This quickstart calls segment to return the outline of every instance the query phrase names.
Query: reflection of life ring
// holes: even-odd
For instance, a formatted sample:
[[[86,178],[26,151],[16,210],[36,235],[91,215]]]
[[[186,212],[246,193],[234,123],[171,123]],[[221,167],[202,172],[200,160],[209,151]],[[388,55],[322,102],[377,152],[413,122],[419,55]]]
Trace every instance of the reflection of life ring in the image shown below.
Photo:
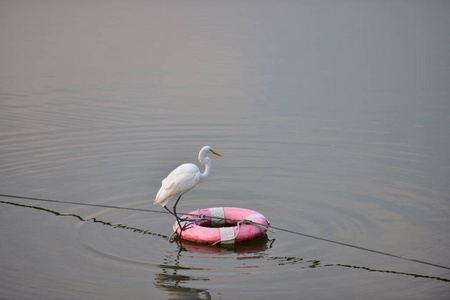
[[[217,207],[215,208],[209,208],[191,212],[187,215],[182,216],[181,219],[187,219],[181,222],[181,226],[189,222],[190,226],[181,233],[176,221],[174,225],[174,230],[183,239],[198,243],[212,244],[210,243],[232,244],[246,241],[258,238],[266,234],[269,223],[267,219],[261,214],[255,211],[243,208],[229,207]],[[259,224],[246,223],[246,221],[251,221]],[[194,217],[190,215],[199,215]]]
[[[192,242],[187,240],[183,240],[177,239],[175,242],[185,250],[191,252],[202,254],[232,254],[230,253],[244,254],[262,252],[266,250],[271,247],[269,239],[267,234],[259,238],[242,243],[233,244],[227,245],[220,245],[220,247],[214,246],[210,244],[203,244]]]

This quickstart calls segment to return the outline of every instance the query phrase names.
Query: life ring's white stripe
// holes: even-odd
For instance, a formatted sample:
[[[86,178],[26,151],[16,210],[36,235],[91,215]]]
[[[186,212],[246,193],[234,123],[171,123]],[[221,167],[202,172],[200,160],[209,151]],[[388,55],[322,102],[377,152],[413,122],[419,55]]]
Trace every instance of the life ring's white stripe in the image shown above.
[[[235,235],[234,228],[232,227],[221,227],[219,228],[220,232],[220,240],[222,244],[234,244],[235,242]]]
[[[263,215],[259,213],[254,213],[256,214],[252,214],[247,217],[246,220],[251,220],[255,218],[263,218],[267,220],[264,215]]]
[[[210,214],[211,217],[215,217],[224,218],[224,211],[223,207],[217,207],[213,208],[209,208]],[[221,219],[211,218],[212,226],[222,226],[225,224],[225,220],[223,219]]]

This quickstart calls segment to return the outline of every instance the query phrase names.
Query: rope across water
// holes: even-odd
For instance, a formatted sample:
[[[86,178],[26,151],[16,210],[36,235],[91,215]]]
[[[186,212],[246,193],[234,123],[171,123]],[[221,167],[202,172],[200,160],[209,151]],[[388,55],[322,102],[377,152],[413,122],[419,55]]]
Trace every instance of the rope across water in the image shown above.
[[[396,255],[351,244],[337,241],[325,238],[315,236],[291,230],[270,225],[269,226],[248,220],[239,220],[214,216],[204,216],[203,217],[212,218],[226,220],[237,222],[242,222],[242,224],[250,224],[258,226],[262,226],[273,229],[293,234],[323,241],[357,249],[382,255],[404,260],[427,265],[449,270],[450,270],[450,267],[419,260]],[[67,201],[30,197],[16,196],[17,195],[0,194],[0,197],[19,199],[26,200],[46,202],[77,205],[96,207],[109,208],[115,209],[147,212],[160,213],[168,214],[168,212],[157,210],[144,209],[123,207],[107,205],[96,204]],[[184,213],[184,215],[189,215],[198,217],[202,217],[201,214],[194,214]]]

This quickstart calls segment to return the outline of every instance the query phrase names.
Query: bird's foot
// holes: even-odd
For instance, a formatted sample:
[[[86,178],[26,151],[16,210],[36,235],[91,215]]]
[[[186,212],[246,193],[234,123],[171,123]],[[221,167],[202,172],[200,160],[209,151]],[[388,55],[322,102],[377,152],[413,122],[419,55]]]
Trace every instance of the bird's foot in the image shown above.
[[[180,228],[181,232],[188,229],[193,227],[193,223],[189,222],[184,222],[183,225],[182,224]]]

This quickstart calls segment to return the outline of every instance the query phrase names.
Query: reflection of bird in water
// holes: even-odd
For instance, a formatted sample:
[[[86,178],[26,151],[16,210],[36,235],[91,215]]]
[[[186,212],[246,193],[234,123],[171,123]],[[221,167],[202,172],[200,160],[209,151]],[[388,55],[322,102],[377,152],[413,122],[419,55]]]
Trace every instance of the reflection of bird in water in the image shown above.
[[[177,215],[176,211],[176,207],[182,195],[190,191],[198,184],[205,180],[209,176],[211,169],[211,163],[210,159],[207,155],[211,153],[220,156],[220,154],[212,150],[210,146],[204,146],[199,153],[198,158],[201,163],[205,165],[205,170],[202,174],[199,169],[195,164],[187,163],[181,165],[172,171],[166,178],[162,180],[162,185],[156,196],[153,204],[159,204],[176,217],[180,229],[185,229],[186,227],[181,228],[180,223],[180,219]],[[176,199],[172,212],[166,205],[169,201]]]
[[[178,251],[167,251],[161,264],[157,264],[158,269],[155,275],[155,286],[160,289],[167,292],[167,299],[175,300],[184,299],[203,299],[208,300],[213,299],[207,289],[191,287],[191,285],[196,286],[200,283],[196,282],[205,282],[211,280],[204,276],[194,276],[195,270],[199,270],[199,269],[180,264],[180,258],[182,252],[185,251],[181,246]]]

